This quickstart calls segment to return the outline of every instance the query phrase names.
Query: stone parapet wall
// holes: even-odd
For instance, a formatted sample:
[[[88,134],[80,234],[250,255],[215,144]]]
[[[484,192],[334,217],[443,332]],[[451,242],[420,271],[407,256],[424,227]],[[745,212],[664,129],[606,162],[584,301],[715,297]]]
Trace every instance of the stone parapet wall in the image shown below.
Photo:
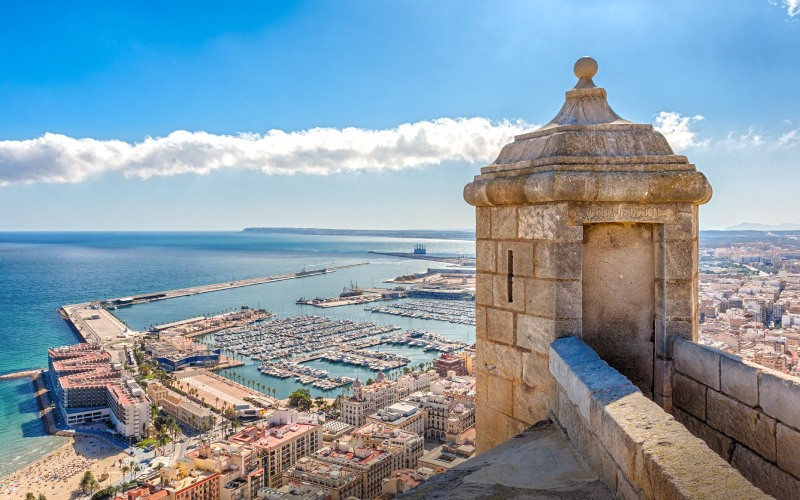
[[[553,417],[565,430],[570,440],[612,492],[622,499],[675,499],[716,498],[728,500],[741,499],[769,498],[670,415],[649,399],[625,377],[606,363],[589,347],[577,337],[554,340],[549,351],[549,370],[554,380]],[[754,452],[740,454],[740,462],[752,464]],[[760,474],[762,465],[755,465]]]
[[[733,355],[706,346],[675,338],[673,348],[673,372],[672,412],[675,417],[719,455],[738,469],[754,484],[779,499],[800,499],[800,397],[800,379],[753,364]]]

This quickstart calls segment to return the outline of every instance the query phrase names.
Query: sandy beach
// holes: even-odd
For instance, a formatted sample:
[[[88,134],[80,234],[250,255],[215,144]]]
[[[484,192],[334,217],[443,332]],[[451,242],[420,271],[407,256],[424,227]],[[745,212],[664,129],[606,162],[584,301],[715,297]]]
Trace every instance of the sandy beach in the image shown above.
[[[43,494],[50,500],[73,498],[81,494],[78,487],[85,470],[91,470],[97,480],[105,472],[109,473],[109,478],[99,483],[98,488],[102,488],[120,479],[121,473],[119,459],[129,460],[128,455],[101,439],[87,436],[76,436],[76,438],[37,461],[5,477],[0,480],[0,500],[15,499],[24,499],[27,492],[31,492],[36,496]]]

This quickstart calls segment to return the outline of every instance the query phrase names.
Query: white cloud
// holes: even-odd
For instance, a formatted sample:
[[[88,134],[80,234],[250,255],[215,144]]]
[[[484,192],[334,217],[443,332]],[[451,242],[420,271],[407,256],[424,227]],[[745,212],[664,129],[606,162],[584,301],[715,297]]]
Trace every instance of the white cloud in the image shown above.
[[[792,17],[800,15],[800,0],[784,0],[783,4],[787,10],[787,14]]]
[[[796,129],[790,131],[783,134],[779,137],[778,142],[781,146],[790,147],[800,144],[800,129]]]
[[[708,144],[708,140],[698,141],[695,133],[692,129],[693,124],[704,119],[703,115],[696,115],[692,117],[683,116],[677,112],[662,111],[656,115],[655,120],[656,124],[654,128],[665,136],[672,147],[677,151],[682,151],[692,147],[702,147]]]
[[[204,174],[223,169],[244,169],[257,170],[270,175],[289,175],[298,173],[324,175],[341,172],[395,170],[441,164],[447,161],[463,161],[471,163],[490,163],[502,146],[512,140],[514,135],[537,128],[522,121],[493,122],[484,118],[441,118],[434,120],[403,124],[395,128],[382,130],[318,128],[294,132],[272,130],[264,134],[217,135],[204,132],[175,131],[165,137],[149,138],[134,144],[116,140],[78,139],[59,134],[48,133],[33,139],[17,141],[0,141],[0,186],[15,183],[75,183],[104,172],[120,172],[125,176],[146,179],[153,176],[167,176],[189,173]]]
[[[721,143],[728,148],[741,150],[764,145],[767,141],[764,134],[756,132],[753,127],[749,127],[746,133],[729,132],[727,136]]]

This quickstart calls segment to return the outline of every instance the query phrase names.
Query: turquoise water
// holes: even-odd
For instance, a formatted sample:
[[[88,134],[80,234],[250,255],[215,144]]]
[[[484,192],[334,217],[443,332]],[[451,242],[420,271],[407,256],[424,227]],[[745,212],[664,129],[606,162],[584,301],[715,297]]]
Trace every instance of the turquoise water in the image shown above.
[[[264,307],[282,316],[309,313],[424,329],[474,342],[473,327],[365,313],[360,305],[326,310],[293,304],[299,296],[336,295],[352,280],[363,286],[379,286],[382,279],[440,266],[431,262],[377,256],[367,251],[407,252],[419,241],[393,238],[247,234],[232,232],[120,233],[0,233],[0,345],[0,374],[47,365],[47,347],[76,343],[78,339],[56,312],[64,304],[296,271],[313,265],[326,267],[369,261],[369,265],[342,270],[328,275],[285,281],[139,305],[114,311],[134,329],[246,305]],[[32,385],[28,380],[0,381],[0,448],[8,458],[0,463],[0,477],[40,457],[64,441],[47,435],[37,417]],[[429,253],[475,254],[472,241],[425,240]],[[235,369],[266,383],[254,364]],[[428,361],[434,354],[418,352],[419,361]],[[291,389],[278,387],[279,395]],[[334,365],[334,371],[345,365]],[[370,376],[365,369],[362,378]]]

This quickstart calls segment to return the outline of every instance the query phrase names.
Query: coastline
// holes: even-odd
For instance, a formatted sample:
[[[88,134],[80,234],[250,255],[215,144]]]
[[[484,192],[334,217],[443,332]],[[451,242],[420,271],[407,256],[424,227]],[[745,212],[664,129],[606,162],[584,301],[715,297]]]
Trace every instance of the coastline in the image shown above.
[[[99,438],[92,436],[77,435],[54,450],[22,468],[0,478],[0,500],[24,499],[27,492],[33,492],[37,497],[40,493],[52,499],[69,498],[78,488],[81,478],[86,470],[91,470],[97,479],[105,472],[109,474],[108,478],[100,483],[101,488],[106,486],[120,479],[122,475],[118,461],[129,457],[126,453]]]

